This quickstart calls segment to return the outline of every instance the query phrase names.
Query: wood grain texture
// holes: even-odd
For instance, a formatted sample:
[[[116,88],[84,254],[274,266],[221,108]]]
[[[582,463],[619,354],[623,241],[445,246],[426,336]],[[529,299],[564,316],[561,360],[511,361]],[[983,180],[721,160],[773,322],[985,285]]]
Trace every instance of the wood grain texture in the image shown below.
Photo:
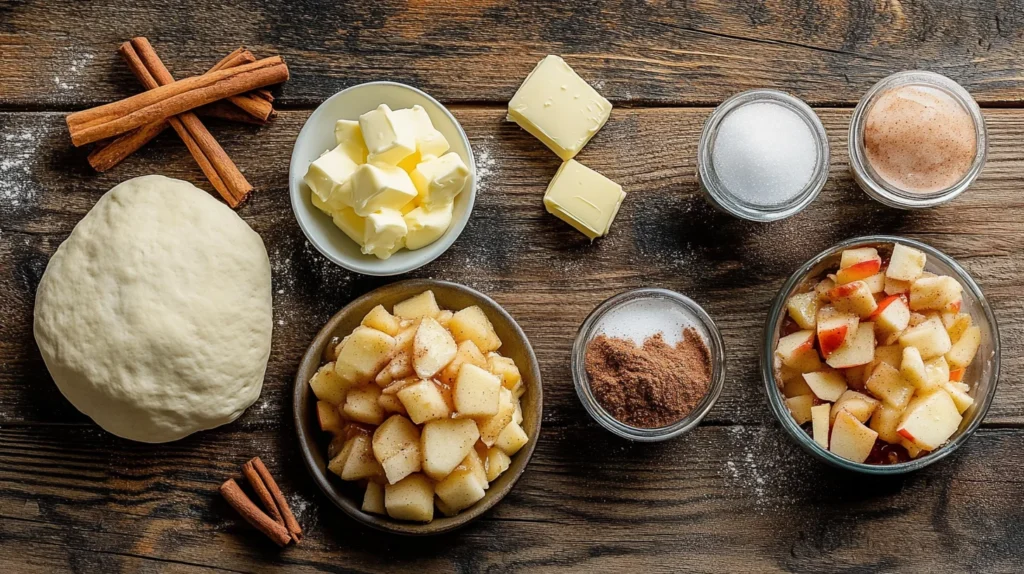
[[[293,73],[279,100],[285,106],[316,104],[342,87],[384,78],[419,86],[446,102],[506,102],[535,63],[547,53],[560,54],[615,104],[711,105],[743,89],[777,86],[816,104],[853,104],[874,82],[897,70],[921,68],[943,73],[959,81],[983,103],[1021,102],[1020,44],[1024,30],[1024,13],[1018,3],[1006,0],[950,4],[947,0],[794,2],[785,0],[743,0],[739,2],[636,0],[569,2],[482,0],[347,2],[341,5],[311,1],[231,0],[223,2],[160,0],[134,5],[121,0],[25,2],[0,0],[0,105],[10,109],[75,108],[104,103],[136,92],[135,84],[115,56],[116,45],[134,35],[149,36],[176,77],[204,71],[216,57],[245,43],[259,56],[284,55]]]

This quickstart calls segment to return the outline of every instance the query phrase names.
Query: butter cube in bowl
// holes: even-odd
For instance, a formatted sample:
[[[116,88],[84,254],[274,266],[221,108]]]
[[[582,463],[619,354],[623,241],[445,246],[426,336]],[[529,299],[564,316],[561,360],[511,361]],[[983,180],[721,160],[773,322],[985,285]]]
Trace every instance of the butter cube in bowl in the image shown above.
[[[410,272],[436,259],[453,244],[469,220],[476,194],[475,162],[470,143],[460,124],[445,107],[421,90],[396,82],[380,81],[352,86],[327,99],[309,117],[298,136],[293,149],[289,173],[289,192],[293,211],[301,229],[313,246],[330,260],[346,269],[367,275],[386,276]]]

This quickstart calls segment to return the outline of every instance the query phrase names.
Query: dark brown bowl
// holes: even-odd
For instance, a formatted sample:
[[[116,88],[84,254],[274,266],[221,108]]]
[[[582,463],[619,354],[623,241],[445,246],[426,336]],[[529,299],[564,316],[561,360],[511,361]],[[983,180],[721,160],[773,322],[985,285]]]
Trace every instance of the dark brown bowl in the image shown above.
[[[295,379],[293,395],[293,412],[300,446],[307,468],[322,491],[333,503],[354,519],[373,528],[402,535],[425,536],[452,531],[476,519],[500,501],[512,488],[527,466],[539,438],[542,415],[542,386],[538,363],[528,339],[513,318],[489,297],[469,287],[438,280],[416,279],[397,282],[377,289],[354,300],[333,316],[315,337],[302,359]],[[529,437],[529,442],[512,459],[510,467],[491,484],[482,500],[453,517],[436,516],[432,522],[424,524],[403,521],[361,512],[362,490],[357,485],[343,481],[326,470],[326,450],[330,436],[320,430],[315,415],[316,398],[307,383],[321,364],[325,348],[333,336],[344,336],[351,332],[374,306],[381,304],[390,309],[394,304],[429,289],[433,291],[439,305],[446,309],[457,310],[474,305],[479,305],[491,321],[502,342],[501,353],[513,359],[520,370],[527,390],[522,398],[523,426]]]

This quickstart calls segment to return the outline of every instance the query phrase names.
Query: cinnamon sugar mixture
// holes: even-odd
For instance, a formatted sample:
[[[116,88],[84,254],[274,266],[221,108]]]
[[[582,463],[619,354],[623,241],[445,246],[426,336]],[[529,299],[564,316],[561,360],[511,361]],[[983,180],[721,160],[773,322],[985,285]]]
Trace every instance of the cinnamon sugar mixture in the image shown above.
[[[674,346],[667,344],[660,333],[646,339],[641,347],[630,340],[599,335],[589,343],[585,357],[586,370],[594,396],[604,409],[622,423],[639,428],[657,428],[667,426],[680,420],[690,413],[707,393],[710,387],[712,369],[710,351],[702,338],[693,327],[683,329],[683,338]]]

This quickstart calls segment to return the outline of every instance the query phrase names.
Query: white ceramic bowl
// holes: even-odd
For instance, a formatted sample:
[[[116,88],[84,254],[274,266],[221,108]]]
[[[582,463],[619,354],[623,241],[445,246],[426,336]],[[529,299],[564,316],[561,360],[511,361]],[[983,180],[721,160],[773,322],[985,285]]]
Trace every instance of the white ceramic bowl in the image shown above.
[[[445,107],[423,91],[397,82],[379,81],[352,86],[330,97],[311,114],[299,134],[293,149],[289,171],[289,192],[293,211],[303,232],[316,249],[336,264],[358,273],[380,276],[396,275],[414,270],[436,259],[453,244],[467,223],[474,204],[476,191],[476,173],[474,157],[467,137],[460,124]],[[357,120],[360,115],[375,108],[383,103],[394,109],[407,108],[418,104],[426,110],[435,128],[441,132],[450,144],[452,152],[458,153],[469,168],[471,174],[466,188],[455,199],[452,223],[448,230],[434,243],[413,252],[404,248],[385,260],[361,253],[360,247],[333,224],[331,218],[312,205],[309,189],[302,180],[310,164],[325,151],[335,147],[334,125],[337,119]]]

